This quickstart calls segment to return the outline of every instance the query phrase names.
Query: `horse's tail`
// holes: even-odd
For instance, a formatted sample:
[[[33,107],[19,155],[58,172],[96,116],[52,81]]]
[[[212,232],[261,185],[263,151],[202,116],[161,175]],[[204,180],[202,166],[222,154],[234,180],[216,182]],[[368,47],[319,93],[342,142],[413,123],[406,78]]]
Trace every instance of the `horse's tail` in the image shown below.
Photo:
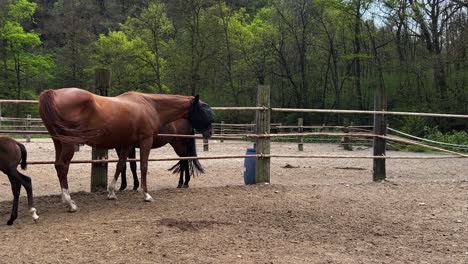
[[[27,151],[24,145],[18,142],[17,143],[18,147],[19,146],[21,153],[21,165],[20,163],[21,169],[25,170],[27,167]]]
[[[204,168],[203,168],[198,159],[194,159],[192,160],[188,160],[189,171],[190,175],[198,175],[199,173],[204,174],[205,172]],[[187,140],[188,144],[186,145],[187,147],[187,157],[191,156],[196,157],[197,155],[195,138],[188,138]],[[180,172],[183,161],[184,160],[180,160],[179,162],[169,169],[170,172],[171,170],[174,174]],[[193,128],[192,130],[192,136],[194,133]]]
[[[79,123],[71,121],[64,120],[58,113],[55,102],[55,94],[54,90],[46,90],[40,94],[39,99],[39,110],[41,118],[44,124],[53,138],[59,140],[63,142],[77,144],[84,144],[87,138],[91,138],[100,134],[100,130],[88,130],[80,128]]]

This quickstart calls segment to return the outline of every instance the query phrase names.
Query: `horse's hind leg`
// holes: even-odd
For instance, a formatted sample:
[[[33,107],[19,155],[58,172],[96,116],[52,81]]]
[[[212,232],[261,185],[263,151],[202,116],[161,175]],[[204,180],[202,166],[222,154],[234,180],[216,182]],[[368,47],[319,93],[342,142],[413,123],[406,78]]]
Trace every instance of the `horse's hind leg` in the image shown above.
[[[124,191],[127,187],[126,173],[126,169],[127,167],[125,162],[121,173],[121,185],[119,189],[119,191]],[[120,149],[121,148],[116,148],[116,152],[119,156]]]
[[[20,179],[21,185],[23,185],[26,190],[27,194],[28,203],[29,211],[32,217],[34,222],[38,222],[37,221],[39,218],[38,214],[37,216],[37,211],[34,206],[33,196],[32,183],[31,178],[19,172],[18,172]]]
[[[133,184],[133,191],[137,191],[139,187],[139,182],[137,174],[137,165],[136,161],[131,161],[130,164],[131,171],[133,176],[134,183]],[[136,149],[134,148],[132,148],[129,155],[129,158],[133,158],[132,159],[136,158]]]
[[[119,191],[123,191],[127,188],[126,173],[126,164],[124,164],[121,174],[121,185],[119,189]]]
[[[183,161],[182,160],[178,162],[180,163],[179,166],[180,166],[179,171],[179,181],[177,187],[178,188],[182,188],[184,184],[184,174],[183,163],[182,163]]]
[[[154,200],[148,192],[147,185],[147,179],[148,161],[149,155],[153,141],[153,136],[140,140],[140,158],[141,180],[141,185],[144,195],[144,201],[149,202],[153,202]]]
[[[10,182],[13,195],[13,199],[12,210],[10,218],[7,223],[7,225],[12,225],[15,220],[17,217],[18,211],[19,197],[20,193],[21,185],[18,181],[17,177],[10,172],[9,171],[8,175]]]
[[[118,152],[119,160],[117,164],[116,169],[114,176],[114,177],[111,183],[108,187],[108,198],[109,200],[113,200],[117,199],[116,195],[115,194],[115,186],[119,176],[125,166],[125,163],[131,148],[132,147],[122,147]]]
[[[77,212],[77,206],[75,202],[71,198],[68,187],[68,180],[67,178],[70,162],[74,155],[75,151],[75,144],[68,144],[62,143],[54,139],[54,143],[56,151],[56,157],[55,166],[59,180],[62,192],[62,200],[68,207],[70,212]]]
[[[183,160],[182,163],[183,167],[181,169],[182,172],[185,173],[185,181],[183,185],[183,188],[189,188],[190,174],[189,165],[189,161],[187,160]]]

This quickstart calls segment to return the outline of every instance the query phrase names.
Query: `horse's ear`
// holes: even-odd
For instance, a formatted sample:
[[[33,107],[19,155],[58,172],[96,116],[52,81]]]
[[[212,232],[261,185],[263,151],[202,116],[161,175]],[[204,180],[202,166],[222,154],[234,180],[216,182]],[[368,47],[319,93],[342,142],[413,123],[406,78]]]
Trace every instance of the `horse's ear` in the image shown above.
[[[193,102],[194,103],[198,103],[199,101],[199,95],[197,94],[194,99]]]

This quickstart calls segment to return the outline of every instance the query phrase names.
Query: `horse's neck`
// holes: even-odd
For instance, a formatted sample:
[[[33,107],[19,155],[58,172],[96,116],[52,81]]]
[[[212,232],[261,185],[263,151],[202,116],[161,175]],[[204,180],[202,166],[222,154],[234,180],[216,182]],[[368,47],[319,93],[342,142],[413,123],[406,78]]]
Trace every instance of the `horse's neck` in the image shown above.
[[[192,101],[192,97],[188,96],[166,95],[154,95],[147,97],[149,101],[157,111],[159,113],[159,117],[162,123],[165,124],[169,123],[182,118],[187,118],[190,107]]]

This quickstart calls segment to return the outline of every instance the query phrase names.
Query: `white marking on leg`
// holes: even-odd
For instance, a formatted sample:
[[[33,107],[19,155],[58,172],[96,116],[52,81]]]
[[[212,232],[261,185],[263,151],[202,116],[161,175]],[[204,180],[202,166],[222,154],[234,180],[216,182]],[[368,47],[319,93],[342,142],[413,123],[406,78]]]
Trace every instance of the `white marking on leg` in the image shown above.
[[[111,200],[117,200],[117,195],[116,197],[115,190],[116,182],[115,177],[111,182],[109,186],[108,187],[108,199]]]
[[[144,193],[145,198],[144,199],[145,202],[153,202],[154,200],[150,194],[148,193]]]
[[[111,182],[109,186],[108,187],[109,192],[110,190],[115,191],[116,182],[115,177]]]
[[[37,220],[38,222],[39,217],[36,212],[38,211],[33,207],[31,207],[29,211],[31,213],[33,220],[33,221],[37,223]]]
[[[72,200],[68,189],[63,188],[62,191],[62,201],[66,204],[68,205],[70,213],[71,212],[75,212],[77,211],[77,207],[74,201]]]
[[[116,200],[117,198],[116,194],[115,193],[115,182],[114,179],[110,185],[109,184],[108,191],[108,199],[111,200]]]

